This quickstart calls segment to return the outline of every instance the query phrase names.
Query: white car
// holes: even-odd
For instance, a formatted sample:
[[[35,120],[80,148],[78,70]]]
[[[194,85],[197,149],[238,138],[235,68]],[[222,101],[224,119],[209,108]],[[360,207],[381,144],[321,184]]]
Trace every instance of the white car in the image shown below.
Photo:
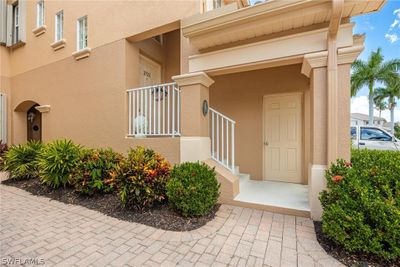
[[[379,150],[396,150],[400,151],[400,140],[396,138],[391,134],[385,130],[381,128],[374,126],[351,126],[351,134],[352,144],[354,148],[363,148]]]

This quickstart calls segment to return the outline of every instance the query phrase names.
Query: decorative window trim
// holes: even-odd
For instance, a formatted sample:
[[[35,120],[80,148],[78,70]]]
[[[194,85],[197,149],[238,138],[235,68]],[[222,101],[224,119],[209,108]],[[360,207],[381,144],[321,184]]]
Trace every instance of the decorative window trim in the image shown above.
[[[33,33],[36,37],[41,35],[45,33],[47,29],[47,26],[45,25],[41,25],[43,26],[40,26],[32,30]]]
[[[88,57],[90,56],[91,51],[92,50],[88,47],[85,48],[80,50],[73,53],[72,54],[77,61]]]
[[[66,40],[64,39],[63,39],[53,42],[50,46],[54,49],[52,50],[56,51],[65,47],[66,43]]]

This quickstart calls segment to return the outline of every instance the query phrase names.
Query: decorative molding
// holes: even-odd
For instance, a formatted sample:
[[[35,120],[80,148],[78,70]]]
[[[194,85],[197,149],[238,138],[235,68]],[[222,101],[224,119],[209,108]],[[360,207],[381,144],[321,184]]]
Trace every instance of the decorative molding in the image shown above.
[[[77,51],[73,53],[72,54],[77,61],[90,56],[91,50],[91,49],[87,47],[88,48],[85,48],[81,50]]]
[[[208,76],[205,72],[193,72],[195,73],[191,73],[174,76],[172,78],[178,85],[179,86],[184,86],[197,84],[201,84],[206,87],[207,87],[211,86],[214,82],[214,80]]]
[[[36,106],[35,109],[42,113],[46,113],[50,112],[50,110],[51,106],[49,105],[42,105],[40,106]]]
[[[275,38],[223,49],[189,56],[189,72],[205,72],[209,73],[222,71],[226,69],[230,69],[247,65],[258,64],[295,57],[302,59],[304,55],[327,50],[327,44],[326,40],[328,32],[328,28],[314,30]],[[352,31],[354,24],[350,23],[341,25],[338,35],[337,44],[338,48],[353,46],[353,38]]]
[[[41,25],[43,26],[40,26],[32,30],[33,33],[36,37],[41,35],[45,33],[47,29],[47,26],[45,25]]]
[[[313,53],[304,55],[301,73],[310,78],[311,70],[317,68],[326,67],[327,63],[328,51],[324,51],[322,52]],[[364,48],[363,44],[357,43],[357,45],[349,47],[339,48],[338,53],[337,64],[339,65],[346,64],[350,64],[354,62],[357,58]]]
[[[49,45],[53,48],[54,51],[56,51],[65,47],[66,43],[66,40],[65,39],[61,39],[61,40],[55,42]]]

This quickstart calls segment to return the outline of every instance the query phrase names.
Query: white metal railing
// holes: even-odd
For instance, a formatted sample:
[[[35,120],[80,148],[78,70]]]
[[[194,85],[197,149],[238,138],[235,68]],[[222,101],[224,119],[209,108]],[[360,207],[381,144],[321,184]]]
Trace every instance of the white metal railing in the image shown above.
[[[128,104],[128,136],[180,136],[180,91],[176,83],[168,83],[164,84],[132,89],[127,90]]]
[[[0,94],[0,139],[2,142],[3,143],[7,143],[7,97],[5,94],[1,93]]]
[[[236,122],[219,112],[209,107],[211,118],[210,122],[211,124],[211,154],[212,158],[228,169],[234,173],[235,171],[235,149],[234,145],[235,135],[235,126]]]

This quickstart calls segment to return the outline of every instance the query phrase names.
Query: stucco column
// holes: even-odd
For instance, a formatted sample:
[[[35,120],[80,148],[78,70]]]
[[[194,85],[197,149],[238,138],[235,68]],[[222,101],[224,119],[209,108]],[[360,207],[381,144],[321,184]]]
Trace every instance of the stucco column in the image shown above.
[[[194,73],[190,73],[171,77],[179,85],[181,92],[181,116],[180,161],[183,162],[190,161],[192,162],[205,160],[211,157],[211,149],[209,131],[209,118],[208,109],[206,114],[203,113],[205,102],[208,107],[209,99],[209,86],[215,82],[204,72],[198,72]]]
[[[327,74],[326,67],[312,69],[310,77],[310,111],[310,124],[311,128],[310,131],[311,137],[310,143],[311,149],[310,154],[309,173],[308,177],[309,177],[309,203],[312,219],[321,220],[322,208],[319,199],[319,193],[326,188],[326,183],[324,174],[327,164],[327,130],[328,126],[327,117]]]

